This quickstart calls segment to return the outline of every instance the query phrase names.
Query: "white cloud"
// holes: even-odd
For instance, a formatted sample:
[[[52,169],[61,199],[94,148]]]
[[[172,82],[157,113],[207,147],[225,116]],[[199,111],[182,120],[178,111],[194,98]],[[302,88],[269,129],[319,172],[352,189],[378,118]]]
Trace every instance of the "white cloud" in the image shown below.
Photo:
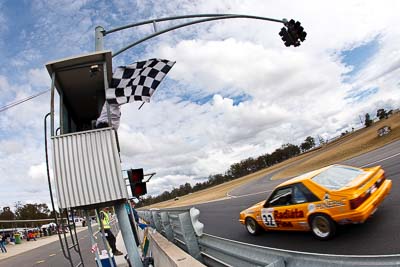
[[[28,173],[28,174],[34,181],[38,181],[42,182],[46,180],[47,179],[46,168],[46,163],[42,162],[44,163],[42,163],[38,165],[34,165],[30,166]]]
[[[8,155],[12,155],[18,153],[19,153],[23,150],[23,146],[21,143],[14,139],[15,140],[1,140],[0,145],[2,147],[2,151],[0,152],[4,155],[2,156]]]
[[[10,86],[6,77],[2,75],[0,75],[0,92],[2,95],[8,93],[10,88]]]
[[[51,81],[51,80],[47,71],[45,68],[41,68],[39,69],[30,69],[28,72],[28,78],[27,76],[30,85],[34,87],[41,88],[41,87],[48,88],[50,87]]]

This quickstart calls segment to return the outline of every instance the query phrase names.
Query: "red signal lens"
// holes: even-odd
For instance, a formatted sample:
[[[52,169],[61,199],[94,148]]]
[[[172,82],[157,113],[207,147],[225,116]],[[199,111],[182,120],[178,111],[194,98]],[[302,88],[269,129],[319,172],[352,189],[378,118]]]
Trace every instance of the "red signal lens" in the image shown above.
[[[130,184],[133,184],[141,182],[143,180],[144,174],[142,167],[141,169],[132,169],[128,170],[128,176]]]
[[[137,182],[134,186],[133,184],[132,191],[134,192],[132,192],[135,197],[141,196],[147,194],[147,190],[146,183],[142,182],[138,183]]]

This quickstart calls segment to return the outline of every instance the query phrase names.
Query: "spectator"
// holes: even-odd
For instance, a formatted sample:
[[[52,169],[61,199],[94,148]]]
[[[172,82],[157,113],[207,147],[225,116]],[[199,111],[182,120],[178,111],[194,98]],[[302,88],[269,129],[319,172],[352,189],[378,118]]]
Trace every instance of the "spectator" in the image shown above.
[[[0,248],[2,253],[7,253],[6,244],[6,237],[3,233],[3,235],[0,235]]]
[[[28,241],[32,239],[35,241],[37,241],[35,235],[32,231],[29,231],[28,234]]]
[[[138,224],[139,222],[139,218],[136,210],[134,209],[135,205],[134,199],[130,199],[125,205],[128,215],[129,220],[131,227],[135,240],[137,246],[141,245],[140,244],[140,241],[137,232],[137,226],[135,225]],[[136,222],[136,224],[135,223]]]
[[[110,247],[111,247],[112,253],[116,256],[123,255],[123,253],[116,249],[116,239],[111,230],[110,220],[109,219],[108,208],[104,208],[100,213],[99,215],[102,223],[105,235]]]
[[[138,224],[139,222],[139,216],[136,210],[135,209],[135,204],[136,204],[134,200],[132,198],[130,201],[132,210],[133,212],[134,218],[136,223]]]

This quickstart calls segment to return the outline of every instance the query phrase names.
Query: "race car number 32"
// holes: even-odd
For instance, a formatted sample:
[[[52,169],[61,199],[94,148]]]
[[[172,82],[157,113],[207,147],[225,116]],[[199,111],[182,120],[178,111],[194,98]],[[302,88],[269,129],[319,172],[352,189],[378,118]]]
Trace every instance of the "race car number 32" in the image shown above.
[[[263,222],[267,227],[277,227],[277,223],[276,225],[273,212],[274,210],[270,208],[265,208],[267,209],[262,209],[261,214]]]

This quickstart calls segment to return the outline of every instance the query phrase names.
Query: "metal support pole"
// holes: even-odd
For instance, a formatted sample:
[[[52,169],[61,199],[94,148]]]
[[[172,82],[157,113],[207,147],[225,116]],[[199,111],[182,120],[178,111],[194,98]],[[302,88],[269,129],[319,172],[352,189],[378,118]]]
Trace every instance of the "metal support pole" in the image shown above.
[[[95,51],[100,51],[104,50],[104,36],[103,31],[104,33],[104,28],[101,26],[97,26],[95,29]],[[106,63],[104,61],[103,65],[104,85],[105,95],[106,97],[106,92],[108,88],[108,84],[107,69]],[[106,105],[108,121],[109,126],[112,126],[111,122],[110,109],[109,105],[107,101],[105,101],[104,105]]]
[[[54,93],[55,87],[55,72],[53,72],[52,75],[51,92],[51,101],[50,114],[51,112],[50,119],[51,117],[50,124],[50,129],[51,137],[55,136],[54,135],[54,99],[55,91]]]
[[[245,18],[263,20],[276,22],[280,23],[284,23],[286,21],[282,20],[279,20],[270,18],[255,16],[244,15],[226,14],[228,15],[218,16],[214,16],[209,18],[197,20],[181,24],[159,31],[137,41],[125,47],[114,53],[113,53],[112,57],[114,57],[125,51],[130,48],[139,44],[147,40],[167,32],[184,27],[200,23],[218,20],[226,19],[241,18]],[[120,29],[105,32],[106,34],[112,32],[126,28],[126,27],[125,27],[118,28]],[[135,27],[137,25],[131,25],[127,27]],[[154,20],[150,22],[151,24]]]
[[[95,51],[99,51],[104,50],[104,41],[103,43],[104,38],[103,31],[104,33],[104,28],[101,26],[97,26],[95,29]]]
[[[129,203],[125,205],[128,205],[129,207],[130,212],[128,216],[129,218],[132,230],[132,232],[133,232],[136,244],[138,247],[140,244],[140,243],[137,231],[137,227],[134,214],[133,209]]]
[[[59,126],[60,125],[58,129],[60,129],[60,133],[63,134],[65,133],[66,129],[64,127],[64,94],[62,91],[60,94],[59,104],[60,116]],[[57,129],[55,134],[56,136],[57,134]]]
[[[142,262],[136,245],[131,227],[126,209],[124,203],[120,203],[120,204],[115,205],[115,209],[124,242],[125,246],[126,247],[131,265],[137,267],[143,267],[143,263]]]
[[[107,101],[107,94],[108,84],[107,69],[106,62],[103,63],[104,82],[104,90],[106,99],[104,104],[106,105],[108,121],[108,125],[111,127],[113,126],[112,123],[111,119],[110,106],[108,102]]]
[[[93,230],[91,224],[91,219],[87,210],[85,210],[85,214],[88,228],[91,244],[92,246],[96,244],[96,242],[93,235]],[[97,262],[97,263],[99,267],[103,267],[99,256],[98,249],[95,251],[95,255]]]

